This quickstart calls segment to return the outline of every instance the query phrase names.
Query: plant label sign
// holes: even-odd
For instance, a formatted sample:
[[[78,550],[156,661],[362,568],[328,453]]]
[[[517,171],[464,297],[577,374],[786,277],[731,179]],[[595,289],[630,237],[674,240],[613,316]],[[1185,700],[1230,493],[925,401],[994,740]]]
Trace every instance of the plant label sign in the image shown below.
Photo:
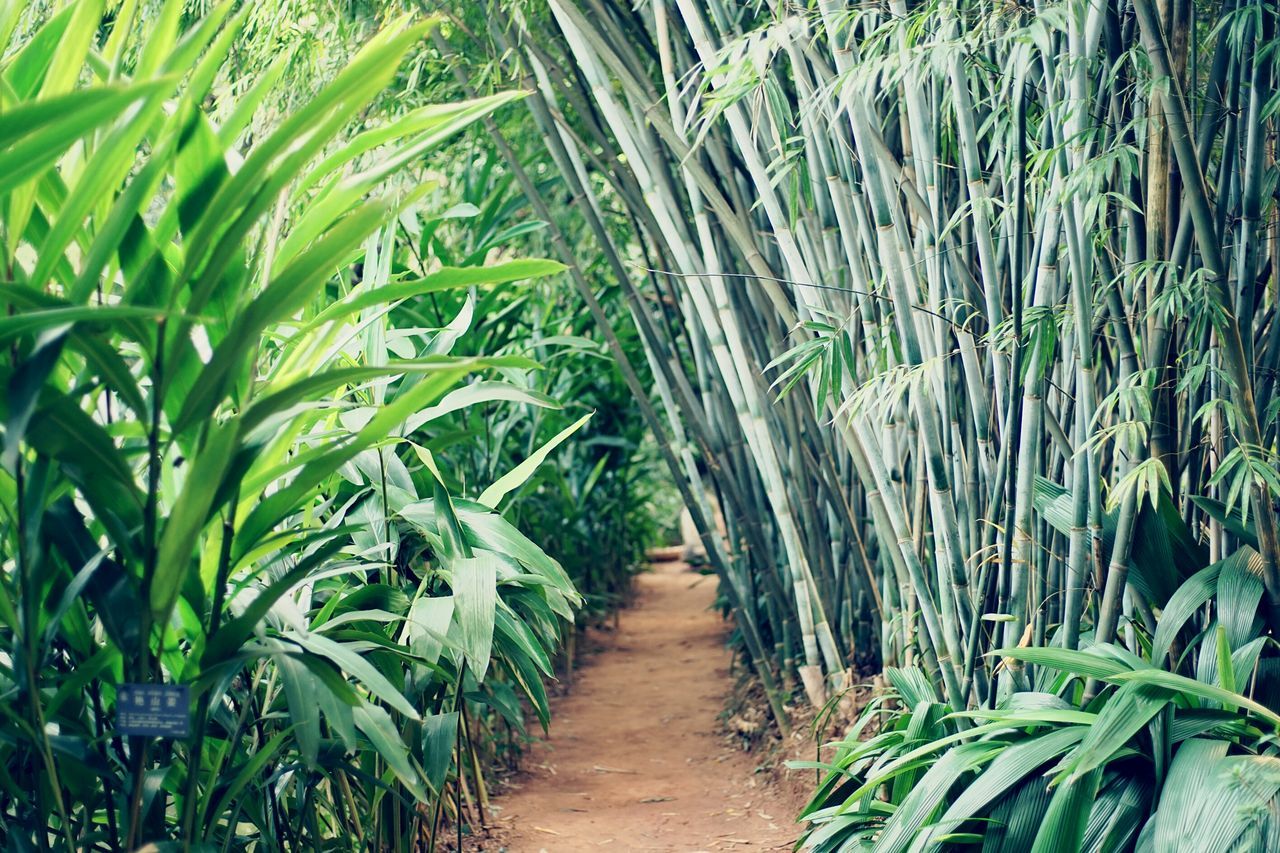
[[[189,732],[189,689],[187,685],[147,684],[122,684],[119,688],[117,700],[117,729],[122,734],[174,738],[185,738]]]

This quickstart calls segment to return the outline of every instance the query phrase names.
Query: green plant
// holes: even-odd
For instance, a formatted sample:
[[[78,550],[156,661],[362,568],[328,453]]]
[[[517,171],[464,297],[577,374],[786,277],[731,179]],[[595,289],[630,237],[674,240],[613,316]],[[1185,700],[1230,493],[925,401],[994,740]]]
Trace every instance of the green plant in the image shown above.
[[[754,669],[775,695],[798,686],[819,707],[853,667],[919,661],[953,707],[992,703],[1028,686],[1023,666],[995,669],[990,650],[1020,643],[1079,647],[1085,635],[1132,645],[1189,572],[1236,549],[1246,516],[1253,521],[1270,626],[1280,626],[1280,553],[1273,504],[1277,496],[1275,362],[1280,341],[1275,286],[1274,160],[1263,143],[1276,119],[1273,3],[1055,3],[1027,7],[981,2],[732,4],[669,0],[629,8],[594,0],[489,3],[490,15],[457,15],[450,44],[533,93],[524,102],[630,312],[666,420],[650,427],[700,527]],[[1176,573],[1129,577],[1155,518],[1172,512],[1186,524]],[[708,523],[707,490],[719,496],[729,532],[726,548]],[[1047,481],[1062,490],[1053,521],[1037,510]],[[608,227],[618,209],[633,223],[625,234]],[[1190,495],[1209,497],[1229,512],[1211,512]]]
[[[631,576],[657,535],[651,498],[661,487],[645,422],[637,413],[633,397],[614,369],[594,322],[560,278],[549,277],[530,286],[494,286],[471,305],[460,291],[421,300],[417,313],[433,324],[467,311],[476,318],[469,335],[459,342],[460,352],[532,356],[544,367],[536,372],[508,372],[530,393],[565,402],[563,410],[539,408],[532,419],[502,412],[497,405],[474,407],[455,413],[432,446],[459,479],[485,482],[559,439],[554,459],[540,466],[509,503],[511,519],[541,542],[563,566],[587,600],[588,608],[600,614],[616,605],[626,596]],[[527,203],[487,139],[480,135],[459,146],[458,158],[465,166],[439,193],[450,204],[448,218],[415,226],[402,242],[400,253],[406,265],[471,265],[517,253],[545,253],[548,222],[528,218]],[[543,182],[554,192],[555,178]],[[669,509],[673,524],[679,509]],[[562,227],[574,227],[567,215]]]
[[[1000,650],[999,654],[1039,667],[1036,689],[1014,694],[994,708],[956,712],[938,697],[923,671],[888,669],[893,691],[876,700],[845,740],[837,743],[831,764],[813,764],[827,775],[802,816],[812,823],[804,845],[818,851],[861,849],[880,851],[972,849],[979,844],[983,851],[1261,851],[1273,849],[1280,840],[1280,762],[1276,739],[1280,715],[1233,689],[1236,678],[1248,678],[1260,641],[1227,654],[1235,674],[1215,679],[1192,679],[1158,668],[1118,646],[1103,643],[1082,651],[1050,647]],[[1104,682],[1103,691],[1090,701],[1085,683],[1092,678]],[[858,736],[875,725],[880,729],[864,739]]]
[[[393,181],[451,133],[510,101],[511,96],[415,109],[384,125],[359,128],[360,118],[433,24],[393,18],[312,99],[248,142],[241,133],[279,81],[270,73],[233,92],[214,87],[251,9],[225,2],[188,21],[178,0],[145,19],[138,4],[89,0],[46,13],[41,5],[10,4],[0,11],[0,35],[21,34],[0,64],[0,190],[3,194],[3,450],[0,605],[0,835],[8,847],[132,850],[145,840],[201,849],[405,849],[434,842],[443,810],[462,828],[462,800],[484,795],[476,748],[495,718],[521,731],[524,699],[546,723],[543,677],[580,597],[560,565],[491,507],[530,476],[532,464],[501,471],[477,503],[451,491],[424,438],[440,415],[497,400],[530,402],[484,374],[540,369],[527,356],[457,356],[449,352],[469,322],[434,328],[401,327],[411,299],[555,273],[560,265],[533,259],[409,274],[390,265],[396,216],[431,187],[427,181]],[[190,689],[191,737],[167,741],[116,731],[116,705],[121,683],[178,683]]]

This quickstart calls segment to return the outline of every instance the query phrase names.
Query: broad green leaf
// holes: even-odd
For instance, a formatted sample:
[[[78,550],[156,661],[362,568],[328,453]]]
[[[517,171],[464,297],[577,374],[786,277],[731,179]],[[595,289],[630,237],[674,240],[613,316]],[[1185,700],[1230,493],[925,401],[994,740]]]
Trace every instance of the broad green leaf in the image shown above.
[[[218,817],[234,805],[245,788],[249,786],[267,765],[276,758],[278,753],[286,747],[292,734],[291,727],[280,731],[258,749],[250,755],[223,791],[217,803],[209,813],[212,817]],[[214,794],[216,790],[210,790],[209,795]]]
[[[216,264],[209,257],[227,256],[226,246],[237,245],[263,215],[279,193],[301,170],[376,93],[389,83],[406,50],[424,34],[428,25],[405,26],[406,16],[401,16],[376,33],[332,82],[254,147],[239,170],[209,199],[199,225],[187,239],[185,279],[194,278],[193,271],[204,270],[193,287],[192,304],[199,310],[219,275]]]
[[[320,741],[320,710],[318,693],[324,689],[306,666],[286,655],[280,655],[275,660],[280,669],[280,677],[288,705],[290,718],[296,722],[295,730],[302,759],[308,767],[314,768],[318,757]]]
[[[955,831],[967,820],[977,815],[1002,796],[1006,796],[1022,781],[1052,760],[1077,744],[1085,735],[1087,730],[1079,725],[1055,730],[1043,735],[1007,745],[982,772],[951,804],[935,824],[930,827],[928,837],[935,838],[942,833]]]
[[[555,401],[543,394],[517,387],[508,383],[493,381],[478,381],[454,390],[443,397],[438,404],[426,408],[407,419],[403,430],[406,435],[414,433],[423,426],[448,414],[473,406],[497,402],[517,402],[547,408],[559,407]]]
[[[549,440],[528,457],[489,486],[478,498],[477,502],[495,509],[506,495],[523,484],[543,462],[556,447],[590,420],[594,413],[590,413],[563,430]]]
[[[42,97],[55,96],[70,90],[78,79],[85,64],[86,57],[93,44],[103,17],[105,0],[84,0],[73,5],[75,10],[59,39],[40,91]]]
[[[420,597],[413,602],[404,628],[402,642],[410,648],[416,656],[431,664],[435,664],[444,648],[450,624],[453,620],[455,598],[451,596]]]
[[[542,549],[505,519],[480,504],[463,500],[455,500],[453,506],[469,545],[492,551],[515,560],[532,572],[551,582],[571,600],[577,601],[578,597],[571,581],[563,568]],[[433,501],[419,501],[407,505],[398,512],[404,519],[434,534],[439,535],[435,508]],[[565,607],[556,611],[565,618],[571,620],[573,614],[571,608]]]
[[[238,421],[230,421],[212,425],[206,434],[206,441],[193,462],[180,492],[170,511],[159,540],[155,577],[151,578],[150,602],[154,618],[160,624],[165,624],[187,574],[195,564],[193,560],[198,537],[208,523],[220,485],[232,460],[240,436]]]
[[[494,633],[497,590],[498,559],[489,553],[479,552],[475,557],[449,560],[451,583],[455,604],[455,615],[461,629],[464,655],[471,672],[478,681],[483,681],[489,665]]]
[[[297,565],[256,592],[252,599],[241,613],[223,624],[215,634],[210,637],[204,651],[202,662],[203,668],[209,668],[230,657],[249,637],[274,604],[317,570],[327,560],[334,555],[343,544],[337,537],[346,531],[328,531],[328,542],[322,542],[314,551],[298,561]]]
[[[420,409],[468,371],[466,364],[428,375],[427,379],[404,392],[382,409],[354,436],[344,443],[309,458],[286,487],[264,498],[252,511],[237,531],[237,559],[259,544],[262,537],[282,518],[295,511],[302,496],[311,493],[315,486],[365,449],[383,440],[411,413]]]
[[[427,105],[413,110],[382,126],[369,129],[359,134],[340,150],[328,156],[313,169],[298,189],[302,191],[338,171],[341,167],[363,154],[396,139],[426,134],[411,156],[418,156],[430,146],[438,143],[451,134],[504,105],[525,97],[528,93],[516,90],[474,99],[442,104]],[[399,168],[398,164],[382,162],[376,169],[385,175]]]
[[[179,35],[181,19],[184,3],[180,0],[165,0],[158,13],[148,16],[147,38],[142,46],[136,73],[142,76],[149,76],[161,68],[162,63],[171,53]]]
[[[521,92],[509,92],[459,104],[429,105],[362,134],[342,149],[331,155],[311,173],[303,177],[294,189],[295,197],[307,192],[335,169],[355,159],[375,146],[383,145],[385,153],[364,170],[336,178],[310,200],[308,208],[280,250],[282,259],[289,260],[315,235],[317,224],[341,213],[394,172],[415,161],[446,138],[505,103],[525,94]],[[394,147],[389,143],[406,139]]]
[[[1206,684],[1177,674],[1159,670],[1143,670],[1131,672],[1114,674],[1107,679],[1118,683],[1131,682],[1157,687],[1170,692],[1191,695],[1221,703],[1228,706],[1232,705],[1245,708],[1267,721],[1272,727],[1280,728],[1280,714],[1243,695],[1227,691],[1215,685]]]
[[[417,800],[424,801],[426,797],[421,778],[414,767],[408,750],[390,715],[382,707],[363,702],[353,710],[355,724],[365,735],[380,755],[384,758],[399,780]]]
[[[1080,850],[1102,775],[1101,769],[1094,769],[1070,779],[1056,787],[1043,822],[1030,853],[1076,853]]]
[[[460,367],[475,369],[522,365],[526,362],[501,357],[464,359],[442,356],[406,361],[392,361],[385,365],[361,367],[339,367],[302,377],[282,386],[271,385],[250,404],[243,417],[244,429],[251,430],[273,415],[286,411],[295,405],[330,393],[344,385],[353,385],[375,379],[442,370],[455,370]],[[487,384],[480,381],[466,387]]]
[[[986,763],[999,753],[1001,745],[993,743],[965,743],[948,750],[920,779],[887,822],[876,844],[877,853],[901,853],[909,849],[914,839],[961,777]]]
[[[1253,522],[1243,522],[1239,513],[1232,512],[1227,508],[1225,503],[1210,498],[1198,496],[1191,496],[1190,500],[1211,518],[1221,523],[1226,530],[1250,546],[1256,549],[1258,545],[1257,533]]]
[[[18,46],[13,56],[9,58],[2,78],[12,91],[12,101],[34,100],[60,44],[63,40],[73,16],[77,11],[76,4],[68,4],[47,19],[24,44]],[[12,10],[11,14],[16,15],[25,10],[27,0],[13,0],[22,7]],[[12,27],[17,21],[11,21],[5,26]],[[4,47],[10,46],[6,40]]]
[[[45,288],[55,267],[78,234],[84,230],[90,211],[103,204],[132,170],[136,169],[137,150],[161,110],[164,100],[178,82],[176,78],[168,78],[169,87],[146,90],[136,109],[130,110],[122,121],[98,143],[63,201],[52,226],[37,250],[37,262],[30,279],[37,287]],[[149,175],[143,179],[149,183]]]
[[[6,108],[0,115],[0,149],[8,149],[23,139],[48,133],[60,137],[67,133],[74,140],[116,117],[132,103],[152,97],[162,90],[163,80],[126,85],[116,84],[86,88],[34,101],[24,101]],[[72,132],[78,127],[80,132]]]
[[[21,312],[0,317],[0,343],[7,342],[18,336],[70,324],[117,324],[132,320],[157,321],[163,318],[167,312],[149,308],[116,305],[108,306],[60,307]]]
[[[1222,561],[1222,568],[1216,588],[1218,603],[1217,616],[1224,629],[1231,648],[1239,648],[1256,637],[1255,625],[1259,603],[1263,595],[1262,570],[1262,558],[1255,549],[1245,545]]]
[[[282,319],[300,308],[305,301],[315,296],[320,286],[342,260],[347,258],[391,211],[387,206],[375,202],[366,205],[337,224],[303,257],[280,273],[245,309],[236,319],[202,371],[200,381],[187,398],[174,425],[174,430],[180,433],[194,422],[211,416],[222,399],[233,376],[256,352],[259,335],[271,323]]]
[[[332,640],[318,633],[305,634],[291,633],[284,636],[290,641],[317,655],[328,659],[362,684],[376,697],[412,720],[420,719],[419,713],[401,693],[370,663],[364,659],[360,653],[349,648],[343,643]]]
[[[437,514],[437,529],[441,543],[440,556],[447,561],[470,558],[474,556],[471,546],[466,540],[449,495],[442,482],[436,480],[433,484],[434,504]]]
[[[1105,678],[1129,672],[1131,668],[1111,659],[1089,652],[1047,647],[998,648],[988,655],[1011,658],[1034,664],[1051,667],[1082,676],[1097,678]]]
[[[1130,681],[1125,683],[1106,703],[1081,744],[1054,769],[1059,771],[1054,783],[1059,785],[1077,780],[1112,760],[1119,751],[1170,702],[1167,692],[1143,683]]]
[[[1152,644],[1152,658],[1158,662],[1167,655],[1178,632],[1216,592],[1219,574],[1225,561],[1220,561],[1203,569],[1184,582],[1169,600],[1161,615]]]
[[[1236,849],[1261,849],[1259,845],[1246,843],[1240,848],[1234,846],[1244,833],[1257,826],[1257,817],[1280,786],[1276,759],[1253,756],[1225,757],[1230,744],[1222,740],[1193,739],[1182,744],[1174,758],[1160,795],[1159,804],[1151,822],[1154,826],[1153,842],[1157,850],[1174,850],[1203,853]],[[1248,763],[1238,766],[1240,762],[1262,762],[1261,773],[1250,773]]]
[[[555,274],[564,270],[564,265],[554,261],[533,259],[510,261],[483,267],[445,268],[418,279],[390,284],[372,289],[361,289],[317,314],[301,331],[307,331],[322,324],[356,313],[372,306],[397,302],[416,296],[473,286],[504,283]]]
[[[162,80],[135,85],[123,90],[116,90],[74,113],[61,115],[35,132],[23,135],[13,144],[0,152],[0,193],[13,193],[20,187],[27,186],[27,192],[34,192],[29,185],[56,163],[71,145],[89,133],[116,117],[132,103],[148,98],[172,86],[172,81]],[[29,214],[10,220],[15,228],[21,223],[24,230]],[[11,198],[10,207],[21,202],[16,192]],[[5,132],[0,125],[0,133]]]
[[[1154,784],[1153,778],[1112,772],[1107,772],[1100,790],[1090,810],[1088,822],[1080,849],[1089,853],[1105,853],[1126,849],[1130,841],[1136,837],[1148,815]]]
[[[422,728],[422,745],[423,761],[427,784],[436,792],[441,791],[451,765],[453,751],[458,735],[458,711],[430,715],[424,718]]]

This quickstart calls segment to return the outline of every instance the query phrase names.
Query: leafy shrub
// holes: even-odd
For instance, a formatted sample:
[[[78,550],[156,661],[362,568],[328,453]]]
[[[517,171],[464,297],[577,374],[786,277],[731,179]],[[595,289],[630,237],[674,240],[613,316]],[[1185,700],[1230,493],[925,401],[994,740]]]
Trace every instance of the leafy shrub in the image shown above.
[[[1031,689],[1007,694],[995,707],[957,711],[940,699],[928,677],[919,669],[889,669],[892,692],[874,701],[835,751],[823,782],[802,816],[812,824],[805,842],[814,850],[868,849],[877,851],[971,849],[980,844],[983,851],[1265,851],[1280,846],[1280,714],[1254,698],[1270,689],[1274,659],[1258,659],[1269,639],[1257,635],[1262,621],[1256,616],[1263,590],[1256,572],[1257,553],[1248,546],[1195,574],[1171,596],[1154,635],[1145,638],[1146,659],[1109,642],[1076,651],[1053,646],[1004,649],[993,653],[1031,670]],[[1186,628],[1201,627],[1168,668],[1151,663],[1164,662]],[[881,730],[862,739],[877,724]]]
[[[501,724],[522,732],[525,701],[545,723],[543,677],[581,598],[560,565],[493,508],[530,476],[539,448],[466,499],[427,446],[440,419],[477,405],[557,404],[501,378],[536,374],[540,365],[524,355],[458,356],[452,349],[471,324],[467,313],[437,327],[397,327],[407,299],[554,274],[560,265],[535,259],[407,273],[390,264],[398,218],[427,188],[387,183],[453,132],[510,101],[511,96],[416,109],[383,126],[358,127],[367,106],[390,84],[431,24],[402,17],[389,21],[316,96],[247,143],[240,137],[278,80],[268,73],[231,97],[212,90],[253,6],[222,3],[190,21],[176,0],[143,21],[138,4],[86,0],[45,15],[39,3],[0,10],[0,33],[23,32],[0,65],[0,164],[4,241],[0,377],[6,383],[0,525],[0,839],[7,849],[134,849],[147,840],[203,849],[404,849],[433,840],[445,811],[461,824],[463,800],[484,802],[475,746]],[[122,735],[115,722],[121,684],[184,684],[189,690],[192,735],[175,741]]]

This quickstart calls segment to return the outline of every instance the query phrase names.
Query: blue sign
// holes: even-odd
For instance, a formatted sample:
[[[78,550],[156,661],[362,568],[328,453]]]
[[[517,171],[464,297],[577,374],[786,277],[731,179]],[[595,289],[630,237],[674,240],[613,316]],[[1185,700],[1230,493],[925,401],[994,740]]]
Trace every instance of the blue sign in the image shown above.
[[[148,684],[121,684],[117,694],[117,729],[120,734],[175,738],[185,738],[189,733],[189,687],[184,685]]]

